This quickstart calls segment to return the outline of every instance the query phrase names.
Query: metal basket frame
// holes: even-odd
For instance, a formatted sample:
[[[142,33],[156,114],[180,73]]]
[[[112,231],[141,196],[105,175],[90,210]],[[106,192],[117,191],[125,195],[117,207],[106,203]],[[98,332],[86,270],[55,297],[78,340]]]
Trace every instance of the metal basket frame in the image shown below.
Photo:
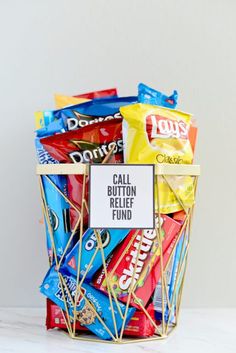
[[[157,200],[159,224],[160,224],[159,181],[160,178],[166,182],[175,195],[186,215],[185,220],[181,227],[176,241],[166,265],[163,264],[163,257],[161,233],[161,227],[156,228],[156,236],[159,244],[160,252],[160,259],[159,263],[161,276],[162,308],[162,318],[160,326],[155,322],[143,305],[139,301],[139,310],[142,310],[155,328],[155,332],[154,336],[145,338],[128,338],[123,336],[128,309],[131,298],[138,301],[138,299],[135,294],[136,285],[134,279],[143,236],[143,230],[142,232],[133,274],[128,294],[125,313],[119,312],[123,320],[123,324],[120,332],[118,333],[113,305],[113,301],[118,302],[117,296],[110,283],[112,275],[122,258],[122,256],[110,273],[107,273],[106,262],[102,245],[100,230],[93,230],[97,240],[97,248],[82,278],[79,278],[81,253],[82,249],[83,221],[84,211],[89,212],[89,208],[85,196],[85,190],[86,178],[90,172],[87,164],[53,164],[37,165],[36,173],[39,177],[41,200],[42,208],[49,232],[53,251],[53,255],[58,273],[64,302],[66,310],[62,312],[66,325],[69,336],[74,339],[110,343],[127,343],[162,339],[168,336],[177,326],[179,317],[179,313],[188,257],[191,228],[194,205],[188,209],[173,189],[168,178],[170,176],[191,176],[193,179],[194,195],[196,194],[197,184],[200,173],[200,167],[197,165],[184,165],[160,164],[155,166],[155,180],[157,191]],[[57,258],[53,230],[50,221],[49,212],[42,180],[42,175],[46,178],[48,182],[52,184],[55,189],[69,204],[78,214],[78,219],[69,239],[66,247],[61,258]],[[115,334],[112,333],[103,320],[86,297],[81,289],[82,285],[98,251],[100,251],[102,259],[107,288]],[[105,341],[93,335],[88,335],[76,330],[76,323],[77,319],[76,304],[79,295],[83,297],[86,303],[111,337],[111,341]],[[79,250],[76,282],[77,286],[74,300],[59,270],[67,250],[74,236],[77,231],[79,231]],[[79,175],[83,175],[82,202],[80,209],[55,185],[49,177],[49,175]],[[180,253],[185,255],[180,257],[181,260],[178,265],[172,300],[169,299],[166,276],[167,269],[179,241],[183,234],[184,239]],[[74,305],[73,316],[70,316],[65,293],[69,296]],[[164,317],[166,304],[169,310],[168,321]],[[136,231],[126,248],[127,249],[136,235]],[[169,320],[173,313],[175,318],[174,323]],[[117,307],[119,311],[119,305]]]

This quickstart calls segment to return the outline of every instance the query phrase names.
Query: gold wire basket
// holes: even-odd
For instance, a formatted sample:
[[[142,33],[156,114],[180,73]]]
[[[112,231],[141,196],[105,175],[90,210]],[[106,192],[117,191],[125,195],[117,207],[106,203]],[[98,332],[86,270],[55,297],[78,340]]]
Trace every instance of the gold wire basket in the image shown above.
[[[94,260],[94,256],[92,257],[82,278],[79,276],[80,270],[81,247],[83,232],[83,220],[84,212],[89,212],[89,208],[85,196],[85,186],[89,171],[88,165],[82,164],[50,164],[46,165],[37,165],[37,174],[39,178],[42,206],[44,216],[49,232],[53,250],[65,307],[65,311],[61,310],[69,336],[74,339],[91,341],[117,343],[128,343],[142,341],[165,339],[177,326],[188,256],[191,226],[194,204],[191,208],[187,208],[180,198],[179,198],[168,179],[171,176],[191,176],[193,180],[194,196],[196,195],[197,184],[200,173],[200,167],[197,165],[178,165],[164,164],[156,165],[155,170],[155,181],[158,195],[160,177],[166,182],[175,195],[185,213],[185,219],[178,234],[177,240],[169,255],[168,261],[164,264],[162,246],[161,227],[156,227],[156,235],[159,246],[159,258],[161,291],[161,306],[162,316],[160,321],[155,320],[138,299],[135,293],[137,283],[135,283],[133,274],[126,302],[126,309],[124,313],[120,312],[123,322],[122,326],[118,331],[113,305],[118,303],[118,299],[111,283],[111,278],[116,266],[118,265],[122,258],[118,262],[109,274],[106,265],[106,260],[103,248],[100,230],[94,230],[97,242],[96,255],[99,251],[102,257],[103,269],[106,280],[107,290],[110,306],[110,311],[106,314],[112,316],[114,327],[114,333],[110,330],[105,321],[99,314],[84,294],[82,287],[88,272]],[[54,233],[50,221],[50,217],[46,200],[44,186],[42,179],[43,176],[68,203],[73,210],[78,214],[78,219],[62,256],[57,259],[54,238]],[[83,298],[95,317],[96,317],[110,336],[111,340],[105,341],[92,334],[77,330],[78,311],[76,313],[76,305],[79,295]],[[127,314],[131,300],[135,300],[138,305],[138,310],[144,314],[154,328],[154,334],[150,337],[129,337],[125,336],[125,329]],[[74,236],[79,230],[79,248],[76,284],[76,292],[73,296],[59,270],[67,250]],[[82,199],[81,210],[52,182],[48,175],[83,175]],[[180,260],[178,264],[173,293],[171,300],[168,293],[168,267],[181,238],[183,239],[180,254]],[[73,304],[73,316],[69,311],[68,304],[66,300],[68,296]],[[160,210],[159,196],[157,197],[157,216],[160,222],[161,215]],[[138,258],[140,253],[140,244],[134,266],[134,274],[137,267]],[[142,230],[140,243],[141,245],[143,235]],[[168,316],[164,315],[168,309]],[[134,240],[135,234],[131,240]]]

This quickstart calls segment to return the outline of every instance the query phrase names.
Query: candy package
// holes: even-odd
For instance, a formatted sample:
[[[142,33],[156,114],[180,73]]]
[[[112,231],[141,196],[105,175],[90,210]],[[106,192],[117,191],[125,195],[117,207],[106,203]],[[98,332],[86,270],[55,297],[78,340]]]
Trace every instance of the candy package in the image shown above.
[[[146,85],[142,83],[141,82],[138,86],[138,102],[148,104],[161,106],[174,109],[176,107],[178,99],[178,93],[175,89],[171,96],[168,96]]]
[[[131,230],[127,237],[125,239],[116,249],[108,260],[107,271],[110,278],[110,284],[119,300],[126,302],[129,290],[130,290],[132,283],[136,285],[135,293],[139,300],[138,302],[131,298],[130,304],[138,308],[139,308],[139,302],[145,306],[150,298],[157,284],[160,277],[160,249],[157,235],[155,229],[152,230]],[[181,226],[179,223],[166,215],[161,215],[161,220],[162,251],[166,253],[171,244],[175,241]],[[105,275],[103,270],[100,270],[92,281],[95,287],[103,291],[107,291],[107,287]],[[156,227],[159,227],[158,215],[156,218]],[[140,247],[140,253],[137,260],[139,245]],[[135,262],[138,260],[137,265],[135,272]],[[166,255],[166,262],[168,258]]]
[[[110,302],[108,297],[92,287],[88,283],[83,283],[80,289],[76,305],[76,318],[80,323],[102,339],[109,340],[115,335],[115,330],[114,323],[111,312],[111,305],[113,306],[115,319],[118,333],[120,331],[123,323],[123,319],[120,314],[119,309],[124,316],[127,307],[123,304],[112,300],[112,305]],[[76,283],[76,278],[71,275],[62,272],[63,282],[60,281],[58,273],[55,269],[55,267],[51,267],[46,275],[40,288],[41,293],[43,294],[65,311],[67,306],[70,317],[74,317],[74,300],[75,300],[77,284]],[[128,308],[126,319],[127,324],[135,312],[135,308]],[[102,323],[98,318],[98,316],[104,321]],[[66,304],[65,306],[64,298],[65,298]]]
[[[85,273],[92,258],[94,259],[86,275],[86,280],[91,280],[94,274],[103,264],[101,250],[99,250],[96,234],[94,230],[89,228],[84,232],[82,239],[81,249],[80,266],[80,276],[82,277]],[[120,242],[128,235],[129,231],[128,229],[101,229],[100,233],[104,254],[105,260],[109,255]],[[78,241],[72,250],[66,255],[65,260],[62,266],[62,270],[64,269],[72,274],[76,276],[77,272],[78,260],[80,248],[80,241]]]
[[[121,113],[127,124],[122,128],[127,130],[123,134],[125,153],[125,162],[137,164],[144,163],[156,164],[160,163],[183,164],[191,164],[194,156],[188,134],[191,120],[191,115],[189,114],[161,107],[144,104],[134,104],[129,106],[120,108]],[[156,208],[158,211],[157,198],[157,192],[159,191],[160,201],[160,212],[166,214],[175,212],[185,208],[191,207],[194,201],[193,179],[189,176],[166,176],[165,180],[159,176],[159,190],[156,189]]]
[[[71,96],[63,95],[59,94],[55,94],[54,97],[56,108],[63,108],[67,106],[72,105],[78,104],[94,99],[104,98],[111,97],[117,97],[117,92],[116,88],[112,88],[110,89],[109,89],[97,91]]]

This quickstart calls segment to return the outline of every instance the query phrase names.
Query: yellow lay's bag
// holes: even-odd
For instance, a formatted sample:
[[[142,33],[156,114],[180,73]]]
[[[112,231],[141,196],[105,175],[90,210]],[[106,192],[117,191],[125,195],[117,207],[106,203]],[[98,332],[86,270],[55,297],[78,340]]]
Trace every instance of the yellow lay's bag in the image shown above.
[[[91,99],[77,97],[62,95],[58,94],[54,94],[55,105],[57,109],[60,109],[70,105],[73,105],[83,103],[88,101]]]
[[[172,164],[192,164],[193,156],[192,148],[189,140],[188,133],[191,121],[191,115],[183,112],[151,105],[139,103],[119,108],[124,120],[123,128],[124,150],[125,163],[144,164],[171,163]],[[171,213],[191,207],[194,201],[193,179],[189,176],[167,176],[164,178],[159,176],[159,187],[160,213]],[[156,195],[156,209],[157,207],[157,193]]]

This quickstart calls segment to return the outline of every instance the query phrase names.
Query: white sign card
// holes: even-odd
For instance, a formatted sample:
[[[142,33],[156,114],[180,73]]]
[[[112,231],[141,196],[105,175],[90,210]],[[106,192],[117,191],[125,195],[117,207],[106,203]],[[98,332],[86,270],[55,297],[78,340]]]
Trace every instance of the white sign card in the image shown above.
[[[155,214],[154,191],[154,165],[112,164],[90,164],[90,192],[89,209],[90,207],[89,227],[97,229],[106,228],[136,228],[151,229],[155,228]]]

